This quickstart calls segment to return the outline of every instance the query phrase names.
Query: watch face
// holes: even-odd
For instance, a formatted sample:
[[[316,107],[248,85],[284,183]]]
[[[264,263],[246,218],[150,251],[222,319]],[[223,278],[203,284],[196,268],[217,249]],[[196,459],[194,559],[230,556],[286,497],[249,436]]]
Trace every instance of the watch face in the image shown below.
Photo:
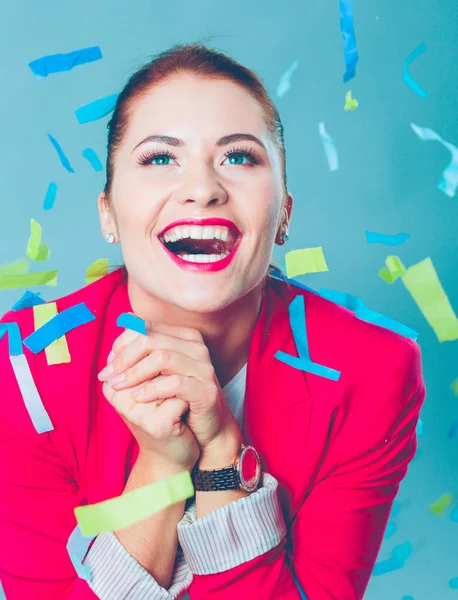
[[[260,462],[257,453],[253,447],[247,446],[242,452],[240,463],[240,470],[241,482],[244,488],[248,491],[255,489],[259,482],[261,472],[260,467]]]

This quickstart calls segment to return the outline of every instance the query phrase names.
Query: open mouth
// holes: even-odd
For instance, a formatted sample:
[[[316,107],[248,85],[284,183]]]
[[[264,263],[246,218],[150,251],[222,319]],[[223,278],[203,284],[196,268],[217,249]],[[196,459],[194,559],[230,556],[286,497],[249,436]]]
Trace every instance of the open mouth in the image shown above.
[[[171,252],[183,260],[189,262],[201,263],[202,262],[217,262],[224,259],[231,254],[236,247],[239,236],[237,232],[227,227],[203,227],[197,226],[185,227],[179,226],[158,237],[165,247]]]

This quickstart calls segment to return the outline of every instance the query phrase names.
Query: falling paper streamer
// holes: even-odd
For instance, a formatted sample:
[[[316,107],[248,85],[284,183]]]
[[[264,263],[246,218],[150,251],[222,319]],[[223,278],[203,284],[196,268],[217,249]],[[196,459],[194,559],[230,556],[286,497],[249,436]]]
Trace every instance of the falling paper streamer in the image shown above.
[[[448,149],[452,155],[452,159],[447,168],[443,172],[442,179],[437,188],[442,191],[449,197],[454,197],[455,195],[458,184],[458,148],[452,144],[442,139],[434,130],[426,128],[419,127],[412,123],[411,122],[410,126],[420,139],[424,141],[438,141]]]
[[[101,119],[114,110],[119,94],[114,94],[94,101],[76,110],[75,114],[80,124],[83,124],[95,121]]]
[[[458,506],[456,507],[455,507],[450,516],[450,518],[453,522],[458,523]]]
[[[297,578],[295,574],[293,572],[293,577],[299,592],[301,597],[301,600],[308,600],[308,599]]]
[[[367,241],[369,243],[378,243],[396,246],[401,244],[408,240],[411,237],[410,234],[404,233],[400,233],[396,235],[390,235],[372,232],[366,230],[365,232]]]
[[[19,355],[23,353],[22,346],[22,340],[18,324],[15,322],[10,323],[6,323],[0,324],[0,341],[6,333],[7,334],[9,347],[9,355]]]
[[[77,525],[70,536],[67,545],[67,551],[79,578],[89,581],[91,578],[91,574],[89,566],[83,565],[83,561],[89,549],[90,544],[94,539],[96,535],[88,536],[89,537],[84,536],[78,525]]]
[[[51,182],[48,187],[45,198],[44,197],[43,208],[45,210],[49,210],[53,208],[56,196],[57,190],[57,184],[53,182]]]
[[[458,429],[458,415],[448,434],[448,437],[451,438],[457,433]]]
[[[50,254],[49,247],[45,244],[41,244],[42,234],[42,229],[39,223],[32,218],[30,222],[31,230],[31,234],[29,238],[27,247],[26,251],[26,255],[32,260],[37,261],[45,261],[49,258]]]
[[[82,533],[86,536],[97,535],[103,532],[121,529],[145,519],[169,506],[193,496],[194,488],[189,471],[184,471],[175,475],[123,494],[115,498],[91,505],[76,507],[74,512]]]
[[[450,303],[443,289],[430,257],[408,268],[401,279],[422,313],[438,337],[439,342],[458,340],[458,320]]]
[[[324,257],[322,247],[316,247],[314,248],[307,248],[295,250],[286,253],[285,258],[287,277],[290,278],[300,275],[310,273],[323,272],[329,270]]]
[[[296,59],[292,65],[280,78],[276,91],[277,97],[281,98],[288,92],[291,86],[291,79],[293,74],[298,67],[299,63]]]
[[[96,261],[89,266],[86,271],[86,285],[88,285],[107,275],[108,273],[108,258],[101,258]]]
[[[396,524],[393,520],[389,520],[384,534],[384,538],[382,539],[386,540],[390,539],[395,534],[397,529]]]
[[[75,173],[74,169],[71,166],[68,159],[64,153],[60,145],[56,139],[50,134],[48,132],[48,137],[56,150],[63,166],[68,172]]]
[[[65,335],[62,336],[54,341],[45,348],[46,357],[48,366],[71,362],[71,358],[68,347],[67,341]],[[57,305],[54,301],[50,303],[37,305],[33,307],[35,332],[57,315]]]
[[[379,275],[386,283],[391,284],[404,274],[406,270],[404,266],[399,257],[394,255],[391,255],[386,258],[385,265],[386,263],[386,268],[384,267],[379,271]]]
[[[412,77],[407,70],[412,61],[422,54],[426,49],[426,45],[423,43],[410,53],[406,60],[404,64],[403,71],[403,78],[406,84],[421,98],[426,98],[427,94],[420,86]]]
[[[290,304],[289,309],[290,324],[298,354],[300,358],[292,356],[280,350],[274,355],[276,359],[294,368],[335,381],[339,379],[341,373],[334,369],[312,362],[309,351],[305,317],[305,308],[304,297],[299,293]]]
[[[359,105],[357,100],[352,98],[352,94],[351,90],[347,92],[346,97],[346,101],[344,106],[344,110],[347,111],[354,111],[358,106]]]
[[[446,511],[453,501],[453,494],[449,493],[446,493],[437,500],[429,507],[429,511],[433,514],[437,516],[444,516]]]
[[[357,49],[354,27],[354,0],[340,0],[340,26],[344,47],[344,55],[346,67],[346,70],[343,77],[343,82],[346,83],[356,75],[356,66],[359,59],[359,55]]]
[[[455,589],[458,590],[458,577],[455,577],[449,580],[449,586],[451,589]]]
[[[458,396],[458,378],[454,380],[451,385],[451,388],[454,394]]]
[[[329,168],[331,172],[339,170],[338,157],[334,142],[327,132],[324,123],[320,121],[319,126],[319,133],[322,139],[325,152],[328,162]]]
[[[5,265],[0,266],[0,277],[5,276],[19,275],[28,272],[30,265],[29,261],[26,259],[19,259]]]
[[[69,71],[77,66],[102,59],[102,55],[100,47],[96,46],[73,51],[65,54],[57,54],[44,56],[29,63],[29,67],[36,76],[41,79],[46,78],[49,74]]]
[[[405,563],[412,553],[412,546],[409,541],[405,543],[395,546],[392,551],[390,558],[386,560],[377,562],[374,567],[372,574],[372,576],[379,576],[399,569],[404,567]]]
[[[23,340],[23,344],[32,352],[36,355],[52,343],[74,329],[97,319],[95,316],[85,304],[86,303],[83,302],[64,310],[56,315],[51,319]]]
[[[45,303],[45,299],[41,298],[39,293],[34,293],[30,291],[26,291],[19,301],[18,301],[13,305],[12,310],[18,311],[27,308],[41,304]]]
[[[423,422],[421,418],[420,418],[417,424],[416,430],[416,434],[418,438],[419,437],[423,434]]]
[[[83,152],[83,156],[87,159],[95,171],[101,171],[103,170],[103,166],[94,150],[90,148],[86,148]]]
[[[137,332],[144,335],[147,335],[146,325],[144,320],[136,316],[131,313],[121,313],[118,317],[116,324],[121,327]]]
[[[43,285],[57,286],[57,280],[58,270],[53,271],[46,271],[27,274],[7,275],[2,275],[0,272],[0,290],[25,288]]]

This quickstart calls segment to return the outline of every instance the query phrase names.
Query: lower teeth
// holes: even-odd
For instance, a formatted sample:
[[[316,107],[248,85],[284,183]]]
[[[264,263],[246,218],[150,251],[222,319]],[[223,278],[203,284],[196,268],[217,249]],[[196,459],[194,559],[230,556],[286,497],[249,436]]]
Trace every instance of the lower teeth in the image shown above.
[[[209,255],[203,254],[196,254],[192,255],[188,254],[183,254],[179,253],[178,256],[182,259],[189,262],[201,263],[212,262],[216,262],[223,259],[231,253],[227,251],[223,254],[218,255],[214,254]]]

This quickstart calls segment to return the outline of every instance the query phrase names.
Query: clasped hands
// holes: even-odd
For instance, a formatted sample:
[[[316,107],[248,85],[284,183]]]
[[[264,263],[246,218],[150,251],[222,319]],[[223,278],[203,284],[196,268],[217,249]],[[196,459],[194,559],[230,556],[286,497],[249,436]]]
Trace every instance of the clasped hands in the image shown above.
[[[200,333],[194,329],[158,323],[146,323],[147,336],[126,329],[115,341],[106,366],[97,376],[103,383],[103,393],[122,418],[137,439],[141,452],[150,452],[167,461],[176,462],[180,467],[192,468],[198,459],[210,468],[224,467],[232,462],[242,441],[241,431],[229,408],[216,376],[207,347]]]

